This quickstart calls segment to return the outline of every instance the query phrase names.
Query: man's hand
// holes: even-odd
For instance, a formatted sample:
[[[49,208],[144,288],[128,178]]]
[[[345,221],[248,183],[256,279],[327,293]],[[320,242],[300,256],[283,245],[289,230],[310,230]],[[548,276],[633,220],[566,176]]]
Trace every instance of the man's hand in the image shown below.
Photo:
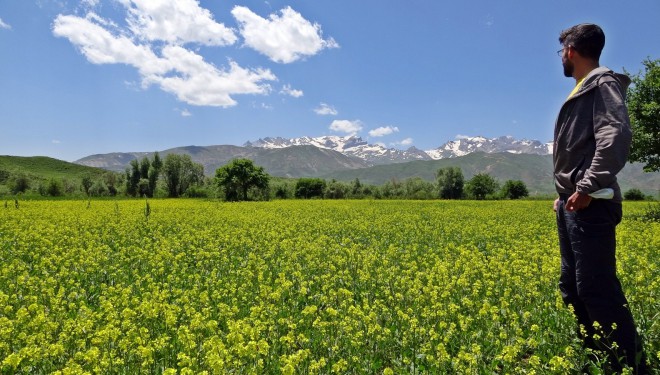
[[[553,207],[554,212],[557,212],[560,200],[560,198],[556,198],[554,202]]]
[[[565,206],[567,211],[577,211],[584,208],[588,207],[592,199],[588,194],[578,193],[580,192],[574,192],[568,199]]]

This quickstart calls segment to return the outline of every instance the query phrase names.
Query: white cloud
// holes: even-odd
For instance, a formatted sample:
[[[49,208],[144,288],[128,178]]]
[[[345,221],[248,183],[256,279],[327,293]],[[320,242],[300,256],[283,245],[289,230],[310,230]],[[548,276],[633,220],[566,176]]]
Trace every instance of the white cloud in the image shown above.
[[[465,139],[470,138],[470,136],[458,134],[455,137],[455,139]]]
[[[175,108],[175,111],[179,112],[182,117],[188,117],[192,116],[192,113],[187,109],[186,108],[182,109]]]
[[[398,127],[387,126],[385,127],[381,127],[374,129],[370,130],[368,134],[372,137],[380,137],[392,134],[399,131]]]
[[[392,143],[394,144],[392,145],[399,146],[411,146],[413,143],[413,139],[411,138],[407,138],[397,142]]]
[[[350,135],[354,135],[362,130],[362,122],[358,120],[334,120],[331,124],[329,128],[332,131],[345,133]]]
[[[91,13],[85,18],[59,15],[55,20],[53,27],[53,33],[59,37],[65,37],[80,49],[90,62],[97,64],[121,63],[131,65],[141,70],[144,68],[144,74],[154,74],[167,72],[169,68],[164,60],[159,59],[148,46],[135,44],[132,40],[125,36],[115,36],[94,21],[98,22],[99,17]]]
[[[319,107],[314,109],[314,112],[320,115],[336,115],[339,113],[338,112],[334,107],[329,105],[325,103],[320,103]]]
[[[54,139],[50,142],[53,144],[59,144],[62,142],[59,140]]]
[[[157,75],[152,75],[145,78],[143,84],[157,83],[163,90],[174,94],[182,101],[190,104],[202,106],[217,106],[226,107],[236,105],[235,101],[231,98],[230,94],[266,94],[270,92],[270,85],[259,83],[265,80],[276,80],[275,76],[268,70],[261,69],[253,70],[244,69],[233,61],[229,62],[230,70],[220,70],[203,60],[202,56],[178,46],[168,46],[163,49],[163,56],[172,67],[173,71],[179,74]]]
[[[237,38],[233,30],[215,21],[209,10],[200,7],[198,0],[169,0],[165,1],[141,0],[119,0],[128,10],[128,16],[127,20],[129,27],[134,34],[141,39],[149,41],[161,41],[174,44],[197,43],[210,46],[219,46],[235,44]]]
[[[66,38],[77,47],[88,60],[95,64],[107,64],[120,63],[135,67],[141,75],[143,89],[155,83],[163,90],[176,95],[179,100],[192,105],[228,107],[236,105],[236,101],[230,96],[236,94],[268,94],[271,89],[269,85],[262,82],[276,80],[275,76],[268,69],[256,69],[252,70],[243,68],[233,61],[229,61],[229,69],[220,69],[205,61],[201,55],[177,45],[165,45],[158,56],[150,44],[138,44],[125,33],[113,34],[103,26],[109,27],[113,24],[90,12],[86,18],[68,15],[59,15],[52,26],[54,35]]]
[[[0,18],[0,29],[11,29],[11,26],[10,25],[6,23]]]
[[[281,63],[290,63],[305,57],[314,55],[326,48],[337,48],[340,46],[331,38],[323,40],[320,25],[311,23],[290,7],[286,7],[280,11],[281,15],[271,14],[268,19],[263,18],[256,14],[246,7],[236,5],[231,12],[239,24],[241,34],[245,40],[246,45],[267,56],[273,61]]]
[[[86,6],[92,8],[97,6],[100,2],[100,0],[82,0],[81,3]]]
[[[291,86],[287,84],[287,85],[284,86],[280,92],[282,94],[291,96],[295,98],[298,98],[303,96],[304,94],[302,90],[292,89]]]

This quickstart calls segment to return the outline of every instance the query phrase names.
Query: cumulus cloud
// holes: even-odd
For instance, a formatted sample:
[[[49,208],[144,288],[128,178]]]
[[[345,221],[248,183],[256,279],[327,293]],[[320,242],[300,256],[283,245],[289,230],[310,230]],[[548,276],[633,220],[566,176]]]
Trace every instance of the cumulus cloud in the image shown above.
[[[319,107],[315,108],[314,112],[320,115],[336,115],[339,113],[338,112],[334,107],[329,105],[325,103],[320,103]]]
[[[245,45],[265,55],[275,62],[282,63],[290,63],[305,57],[314,55],[326,48],[339,48],[338,44],[332,37],[324,41],[320,25],[311,23],[290,7],[286,7],[280,11],[280,15],[272,13],[267,20],[252,12],[249,8],[242,6],[237,6],[232,9],[232,14],[240,25],[240,32],[245,40]]]
[[[158,55],[149,43],[143,41],[142,44],[124,33],[112,33],[113,23],[104,19],[93,13],[89,13],[85,18],[69,15],[59,15],[55,20],[53,26],[53,35],[66,38],[77,47],[88,60],[95,64],[125,64],[135,67],[140,74],[142,87],[146,88],[153,84],[158,85],[162,90],[176,95],[179,100],[192,105],[228,107],[237,104],[231,96],[235,94],[268,94],[271,90],[271,86],[263,82],[276,80],[276,76],[267,69],[244,69],[231,60],[228,68],[219,68],[205,61],[202,56],[177,44],[165,44]]]
[[[104,18],[91,11],[84,16],[72,15],[58,15],[52,25],[53,35],[68,39],[92,64],[124,64],[134,67],[139,74],[139,85],[144,89],[154,85],[167,92],[175,95],[179,100],[191,105],[229,107],[238,104],[232,97],[239,94],[269,94],[273,91],[269,83],[278,79],[268,68],[247,69],[230,59],[225,66],[217,66],[205,60],[201,52],[187,45],[219,47],[235,44],[241,34],[245,39],[245,45],[256,49],[278,62],[290,62],[318,53],[321,49],[337,47],[335,40],[322,38],[320,26],[304,19],[299,13],[288,7],[266,19],[261,18],[245,7],[237,6],[231,12],[241,26],[240,32],[216,21],[210,11],[201,7],[198,0],[115,0],[124,7],[124,23]],[[293,97],[303,97],[303,92],[286,84],[280,92]],[[90,10],[100,4],[99,0],[81,0],[81,4]],[[0,20],[0,27],[9,27]]]
[[[188,43],[198,43],[210,46],[221,46],[235,44],[237,37],[232,29],[216,22],[209,10],[200,7],[197,0],[174,0],[164,1],[142,0],[119,0],[128,10],[128,16],[127,20],[129,27],[134,34],[147,41],[163,41],[169,43],[183,44]]]
[[[0,29],[11,29],[11,26],[10,25],[6,23],[0,18]]]
[[[293,96],[291,97],[297,98],[302,97],[304,94],[302,90],[292,89],[290,85],[286,84],[288,85],[284,85],[284,86],[280,92],[281,94],[286,95]]]
[[[372,137],[380,137],[392,134],[399,131],[398,127],[387,126],[385,127],[381,127],[374,129],[370,130],[368,134]]]
[[[470,138],[470,136],[458,134],[455,137],[455,139],[465,139]]]
[[[65,16],[61,15],[56,18],[53,27],[53,34],[59,37],[66,37],[72,43],[77,46],[89,61],[96,64],[102,64],[121,63],[134,66],[146,74],[166,73],[169,69],[167,62],[155,55],[149,46],[136,44],[129,38],[125,36],[115,36],[98,23],[99,17],[91,12],[84,18],[73,16]]]
[[[334,120],[331,124],[329,128],[331,130],[337,132],[345,133],[349,135],[354,135],[361,131],[363,127],[361,121],[357,120]]]

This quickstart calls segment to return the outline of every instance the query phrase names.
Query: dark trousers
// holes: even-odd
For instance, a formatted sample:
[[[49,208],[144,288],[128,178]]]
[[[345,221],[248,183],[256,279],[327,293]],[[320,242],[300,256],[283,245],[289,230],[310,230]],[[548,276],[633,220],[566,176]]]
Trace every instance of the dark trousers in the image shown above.
[[[610,356],[613,369],[620,370],[622,363],[638,370],[634,373],[646,373],[644,363],[641,341],[637,333],[631,312],[616,274],[615,240],[615,228],[622,218],[622,204],[604,200],[592,200],[588,207],[578,211],[570,212],[564,209],[567,196],[561,196],[557,211],[557,220],[561,258],[561,271],[559,287],[564,303],[572,306],[579,325],[583,328],[579,331],[587,347],[606,351]],[[597,331],[594,327],[594,321],[601,325]],[[594,334],[598,334],[599,339],[594,340]],[[615,341],[618,348],[612,348]],[[617,329],[611,329],[614,323]]]

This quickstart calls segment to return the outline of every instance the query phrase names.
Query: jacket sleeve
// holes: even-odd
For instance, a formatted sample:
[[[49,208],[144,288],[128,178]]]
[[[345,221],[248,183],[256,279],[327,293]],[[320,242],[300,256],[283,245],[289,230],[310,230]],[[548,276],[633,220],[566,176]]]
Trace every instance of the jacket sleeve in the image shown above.
[[[576,190],[581,193],[590,193],[609,186],[616,181],[616,175],[625,165],[628,157],[632,134],[627,109],[625,105],[625,94],[619,82],[613,77],[606,76],[596,89],[593,108],[593,126],[596,148],[595,153],[590,166],[585,172],[582,179],[576,183]]]

